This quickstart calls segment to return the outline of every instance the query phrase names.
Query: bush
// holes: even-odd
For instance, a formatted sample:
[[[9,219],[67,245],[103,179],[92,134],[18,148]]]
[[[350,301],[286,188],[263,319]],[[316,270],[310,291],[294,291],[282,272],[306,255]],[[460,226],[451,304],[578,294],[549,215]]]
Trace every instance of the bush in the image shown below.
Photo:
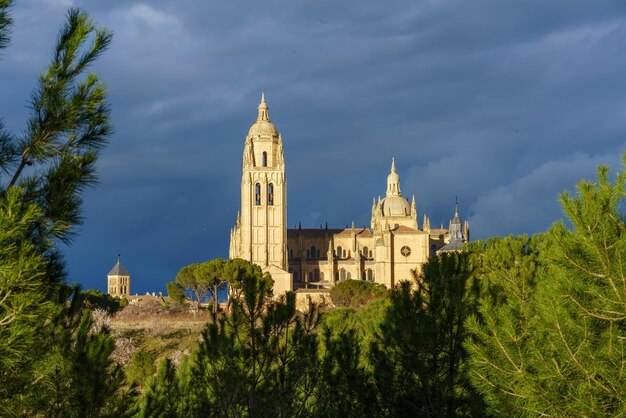
[[[128,299],[120,299],[104,293],[102,291],[90,289],[80,293],[84,300],[85,305],[93,311],[99,309],[105,310],[110,315],[118,311],[128,304]]]
[[[387,297],[388,291],[384,285],[380,284],[357,280],[346,280],[335,285],[330,292],[330,296],[336,307],[347,307],[358,308],[367,305],[372,302]]]
[[[131,357],[129,364],[126,370],[126,374],[128,379],[131,384],[135,384],[139,386],[142,386],[146,379],[154,374],[156,369],[155,366],[155,357],[147,350],[140,349],[134,352]]]

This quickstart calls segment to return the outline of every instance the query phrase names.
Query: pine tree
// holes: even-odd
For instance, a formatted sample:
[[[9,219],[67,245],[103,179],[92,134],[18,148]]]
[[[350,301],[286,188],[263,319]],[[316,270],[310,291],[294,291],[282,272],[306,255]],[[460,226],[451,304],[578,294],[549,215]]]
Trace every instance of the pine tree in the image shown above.
[[[622,212],[625,194],[626,171],[618,172],[615,182],[609,181],[608,167],[600,166],[597,182],[583,181],[578,184],[576,197],[563,192],[561,199],[563,210],[571,224],[571,229],[563,222],[558,222],[548,231],[545,255],[547,267],[546,276],[538,290],[538,300],[546,334],[544,344],[548,347],[551,360],[541,378],[550,380],[546,408],[549,412],[566,415],[608,415],[617,416],[626,414],[626,381],[624,372],[626,364],[626,226]],[[626,154],[622,163],[626,166]]]
[[[54,244],[71,242],[81,218],[81,192],[96,181],[94,170],[98,152],[104,146],[111,131],[105,85],[93,74],[82,74],[107,48],[111,41],[112,33],[95,25],[85,13],[77,9],[70,9],[54,50],[51,64],[40,76],[30,102],[31,115],[22,134],[15,135],[0,128],[0,337],[0,415],[81,416],[122,416],[133,411],[128,402],[131,392],[124,389],[122,372],[109,359],[115,343],[105,328],[93,333],[91,313],[84,305],[78,289],[65,284],[66,275],[62,255]],[[10,1],[0,0],[0,47],[6,46],[8,26],[11,22],[7,14]]]
[[[212,319],[202,333],[202,341],[197,352],[191,355],[174,377],[169,366],[163,366],[149,385],[143,400],[143,413],[148,417],[154,411],[173,411],[170,396],[176,397],[177,413],[187,416],[272,416],[287,417],[308,416],[316,381],[316,370],[318,347],[317,337],[314,331],[318,320],[317,308],[312,304],[307,313],[297,313],[295,293],[287,293],[276,300],[272,299],[273,280],[257,266],[242,260],[223,260],[213,266],[221,266],[222,272],[214,272],[216,276],[229,278],[229,283],[234,283],[231,302],[231,309],[226,312],[212,313]]]
[[[511,414],[521,416],[620,416],[626,414],[626,382],[624,375],[626,360],[624,342],[626,338],[626,278],[623,267],[626,263],[626,225],[621,211],[625,190],[626,173],[621,171],[613,183],[608,180],[608,167],[599,167],[597,182],[583,181],[579,183],[577,195],[561,194],[561,204],[570,224],[558,222],[540,239],[511,239],[490,249],[489,244],[482,255],[484,287],[480,305],[480,315],[467,325],[474,337],[468,347],[471,354],[471,375],[475,386],[480,390],[494,415]]]
[[[542,358],[541,345],[537,330],[537,303],[535,297],[539,272],[541,268],[540,257],[541,240],[538,236],[531,238],[526,236],[504,238],[493,238],[485,242],[472,243],[469,249],[472,255],[475,279],[480,285],[480,300],[477,314],[468,318],[466,324],[470,337],[466,343],[469,354],[469,375],[473,384],[483,396],[488,406],[488,411],[496,417],[510,414],[534,416],[539,410],[533,399],[541,396],[542,390],[540,382],[535,378],[533,367],[529,365],[529,358]]]
[[[392,416],[448,416],[469,415],[476,407],[480,412],[480,403],[474,406],[475,397],[464,372],[466,356],[463,346],[466,336],[464,321],[475,309],[476,290],[471,279],[471,270],[467,253],[445,253],[432,259],[424,265],[422,274],[414,273],[414,282],[401,282],[391,293],[391,306],[381,327],[381,336],[371,349],[376,383],[385,414]]]
[[[314,400],[311,404],[312,416],[319,417],[334,417],[343,416],[348,417],[381,416],[382,412],[377,399],[372,374],[361,365],[361,347],[362,343],[353,329],[334,337],[331,328],[326,328],[322,331],[324,351],[317,367],[319,375],[315,389]]]

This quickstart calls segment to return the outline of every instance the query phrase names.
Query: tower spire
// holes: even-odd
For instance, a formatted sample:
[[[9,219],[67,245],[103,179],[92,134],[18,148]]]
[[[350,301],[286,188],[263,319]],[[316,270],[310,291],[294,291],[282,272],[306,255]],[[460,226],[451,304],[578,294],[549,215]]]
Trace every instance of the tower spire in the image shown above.
[[[270,121],[268,113],[268,106],[265,100],[264,92],[262,92],[261,102],[260,103],[258,107],[258,112],[259,110],[257,121]]]
[[[400,180],[399,176],[396,171],[395,162],[395,158],[392,159],[391,171],[387,178],[387,191],[386,196],[396,195],[401,196],[400,184]]]

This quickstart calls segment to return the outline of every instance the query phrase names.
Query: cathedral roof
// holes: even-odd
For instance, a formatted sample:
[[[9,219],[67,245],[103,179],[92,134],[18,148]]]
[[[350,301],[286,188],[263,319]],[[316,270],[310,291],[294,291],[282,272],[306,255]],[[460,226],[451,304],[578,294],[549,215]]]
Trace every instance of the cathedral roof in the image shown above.
[[[411,212],[411,207],[408,201],[403,197],[399,195],[392,195],[386,197],[381,201],[381,205],[382,211],[384,216],[410,216]]]
[[[369,228],[355,228],[355,231],[356,235],[363,237],[370,237],[372,236],[371,232]],[[351,235],[352,231],[352,228],[347,228],[342,230],[341,230],[336,234],[339,235]]]
[[[398,233],[414,233],[425,234],[425,232],[403,225],[399,225],[399,226],[392,229],[390,230],[393,232],[397,234]]]
[[[262,93],[262,97],[258,109],[258,117],[256,122],[250,127],[249,131],[248,136],[278,136],[279,132],[276,126],[270,121],[268,111],[269,107],[268,107],[264,97],[264,93]]]
[[[130,276],[130,274],[127,270],[122,264],[119,258],[118,258],[117,262],[112,269],[108,274],[108,276],[116,276],[114,275],[121,276]]]
[[[349,235],[353,232],[351,228],[339,229],[332,229],[330,228],[326,229],[312,228],[314,229],[302,228],[290,228],[286,231],[289,237],[294,237],[300,234],[306,237],[323,237],[327,232],[329,236],[336,235]],[[369,228],[355,228],[355,232],[357,236],[366,238],[373,236]]]
[[[453,240],[440,249],[438,250],[441,251],[458,251],[462,250],[465,244],[463,241]]]

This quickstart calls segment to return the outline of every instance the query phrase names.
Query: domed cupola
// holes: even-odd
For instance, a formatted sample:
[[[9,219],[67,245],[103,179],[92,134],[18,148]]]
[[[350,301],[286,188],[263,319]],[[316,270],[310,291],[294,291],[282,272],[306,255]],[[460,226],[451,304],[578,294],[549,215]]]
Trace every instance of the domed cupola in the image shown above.
[[[279,133],[277,128],[270,120],[268,112],[268,106],[265,100],[264,93],[262,94],[261,102],[258,107],[258,117],[256,122],[250,127],[248,135],[250,137],[278,137]]]
[[[411,206],[407,200],[402,196],[400,186],[400,178],[396,171],[394,158],[392,161],[391,171],[387,178],[387,186],[386,197],[381,202],[381,207],[383,216],[411,216]]]

